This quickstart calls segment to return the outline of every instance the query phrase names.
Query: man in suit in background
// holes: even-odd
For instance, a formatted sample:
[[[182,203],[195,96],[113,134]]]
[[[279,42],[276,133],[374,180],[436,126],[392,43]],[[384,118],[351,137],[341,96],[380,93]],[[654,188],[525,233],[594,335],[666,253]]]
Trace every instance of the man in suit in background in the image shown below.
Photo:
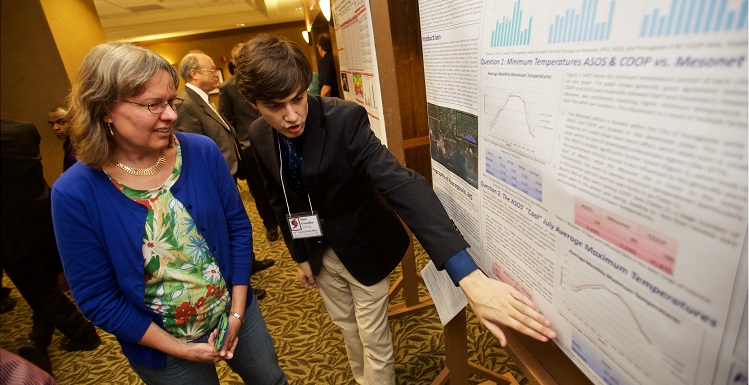
[[[240,164],[241,156],[237,137],[234,128],[223,119],[207,94],[217,88],[219,84],[217,70],[213,61],[210,57],[202,53],[193,52],[187,54],[179,63],[178,70],[185,83],[185,89],[177,96],[183,100],[178,109],[178,117],[174,127],[179,131],[197,133],[210,137],[217,144],[225,158],[232,174],[235,178],[244,179],[243,171],[244,165]]]
[[[529,299],[507,284],[489,278],[480,271],[466,250],[468,245],[454,226],[438,198],[423,176],[402,166],[372,132],[366,110],[355,103],[335,98],[309,95],[305,92],[312,78],[311,66],[300,47],[287,39],[261,34],[250,40],[241,50],[237,59],[237,86],[243,95],[263,116],[251,125],[250,136],[267,190],[292,258],[297,263],[299,279],[306,289],[318,288],[332,321],[341,328],[354,378],[359,384],[395,385],[395,378],[392,336],[387,322],[389,275],[401,260],[411,240],[401,224],[401,219],[408,225],[438,269],[446,269],[454,283],[463,290],[479,320],[506,346],[506,338],[498,325],[510,326],[543,342],[556,337],[549,321]]]
[[[58,274],[63,271],[52,225],[50,189],[44,178],[39,147],[41,137],[33,123],[2,119],[0,123],[0,178],[2,202],[2,215],[0,265],[33,311],[32,329],[29,335],[30,340],[19,349],[19,355],[52,374],[52,366],[47,352],[56,327],[66,336],[61,345],[67,351],[94,350],[100,345],[101,341],[94,326],[81,314],[79,310],[61,290],[58,285]]]
[[[253,107],[240,95],[236,85],[236,77],[232,76],[219,86],[219,111],[225,120],[235,128],[247,167],[246,181],[266,231],[266,238],[272,242],[278,240],[278,223],[264,187],[262,178],[259,172],[254,152],[249,139],[249,125],[260,116],[259,112]],[[236,56],[243,44],[239,43],[232,48],[232,64],[236,65]]]
[[[247,168],[240,151],[240,145],[234,128],[222,118],[217,109],[210,100],[208,93],[217,88],[219,84],[217,71],[219,71],[210,57],[201,52],[190,52],[179,63],[178,70],[185,83],[185,88],[178,96],[182,101],[178,108],[178,117],[175,123],[175,129],[179,131],[197,133],[210,137],[219,147],[235,179],[245,179]],[[253,262],[253,273],[269,268],[276,262],[272,260],[257,260]],[[252,288],[259,301],[267,294],[264,289]]]

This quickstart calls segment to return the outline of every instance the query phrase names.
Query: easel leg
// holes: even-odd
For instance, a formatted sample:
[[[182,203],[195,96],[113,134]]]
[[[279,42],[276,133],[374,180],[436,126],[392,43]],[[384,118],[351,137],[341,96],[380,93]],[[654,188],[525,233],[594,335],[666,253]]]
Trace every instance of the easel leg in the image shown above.
[[[402,273],[390,290],[389,295],[391,300],[399,290],[402,292],[404,303],[389,306],[388,311],[388,316],[392,318],[416,312],[424,309],[433,306],[433,302],[430,296],[419,296],[418,289],[418,283],[423,281],[416,270],[415,254],[412,240],[401,262],[401,267]]]
[[[500,375],[474,363],[468,361],[467,354],[466,311],[464,308],[444,327],[444,333],[446,357],[446,367],[433,382],[432,385],[468,385],[468,372],[470,372],[492,381],[485,382],[480,385],[518,385],[517,381],[509,374]]]

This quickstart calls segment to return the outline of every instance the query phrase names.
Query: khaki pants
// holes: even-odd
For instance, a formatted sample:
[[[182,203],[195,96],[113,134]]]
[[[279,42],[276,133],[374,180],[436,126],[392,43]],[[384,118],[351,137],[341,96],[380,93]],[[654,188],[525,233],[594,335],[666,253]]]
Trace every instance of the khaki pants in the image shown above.
[[[389,276],[372,286],[366,286],[358,282],[348,271],[331,248],[327,248],[324,252],[321,271],[316,278],[320,293],[333,323],[341,328],[354,378],[358,384],[369,385],[395,385],[394,361],[392,335],[387,320],[389,296]]]

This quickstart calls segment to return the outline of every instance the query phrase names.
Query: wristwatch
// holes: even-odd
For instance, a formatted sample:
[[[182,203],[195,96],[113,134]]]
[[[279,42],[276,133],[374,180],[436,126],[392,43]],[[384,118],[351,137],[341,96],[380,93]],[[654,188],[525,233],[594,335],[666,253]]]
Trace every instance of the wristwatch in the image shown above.
[[[233,311],[228,311],[228,313],[229,315],[234,317],[240,320],[241,324],[243,325],[245,324],[245,320],[244,317],[237,313]]]

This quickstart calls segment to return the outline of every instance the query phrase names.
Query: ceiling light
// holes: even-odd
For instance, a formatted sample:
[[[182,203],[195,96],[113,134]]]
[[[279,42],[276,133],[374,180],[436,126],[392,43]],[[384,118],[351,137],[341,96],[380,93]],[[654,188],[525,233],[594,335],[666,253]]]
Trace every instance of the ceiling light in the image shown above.
[[[243,23],[237,23],[236,26],[239,27],[243,27],[246,25]]]
[[[320,0],[319,3],[321,11],[326,19],[326,20],[330,21],[331,19],[331,15],[330,0]]]

